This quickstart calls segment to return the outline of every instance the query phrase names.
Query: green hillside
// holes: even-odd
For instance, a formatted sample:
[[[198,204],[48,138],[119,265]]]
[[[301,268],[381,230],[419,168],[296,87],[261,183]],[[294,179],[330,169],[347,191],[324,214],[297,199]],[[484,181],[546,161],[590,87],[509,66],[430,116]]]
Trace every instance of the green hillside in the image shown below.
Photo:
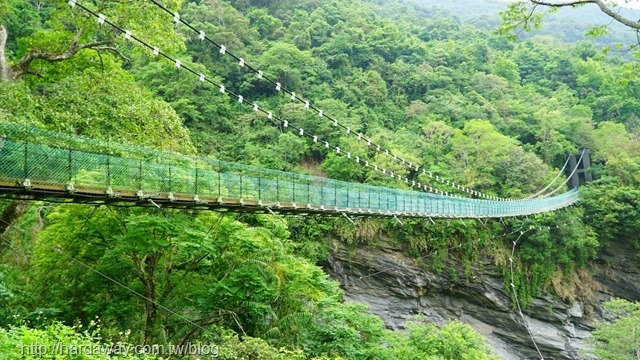
[[[520,199],[539,191],[555,177],[569,154],[590,148],[596,181],[582,188],[582,204],[565,211],[521,219],[480,223],[406,221],[361,219],[354,226],[344,218],[296,217],[34,202],[18,198],[0,199],[0,354],[7,359],[25,358],[19,347],[36,339],[45,346],[58,342],[142,344],[217,344],[224,359],[461,359],[494,359],[483,339],[467,326],[455,321],[440,329],[416,319],[406,333],[392,332],[363,306],[345,302],[339,285],[322,270],[332,238],[353,246],[398,246],[415,258],[439,251],[427,268],[447,271],[445,259],[451,258],[469,268],[480,258],[491,259],[510,286],[508,261],[515,236],[502,236],[530,228],[519,240],[513,295],[526,304],[539,294],[552,294],[567,301],[581,297],[580,284],[562,281],[595,259],[603,244],[633,243],[640,252],[640,144],[640,87],[636,62],[602,54],[599,44],[581,40],[581,32],[549,31],[516,43],[494,34],[496,3],[450,4],[332,0],[240,0],[158,1],[212,40],[206,41],[151,2],[79,1],[73,9],[64,1],[6,0],[0,3],[0,120],[106,140],[339,179],[406,189],[408,185],[365,167],[277,123],[227,94],[232,92],[304,130],[412,180],[428,183],[429,178],[394,161],[356,137],[361,134],[401,157],[444,178],[493,196]],[[251,65],[350,129],[346,132],[248,70]],[[227,95],[152,52],[153,46],[224,87]],[[151,45],[146,49],[82,9],[81,5]],[[584,25],[592,17],[579,15],[575,20]],[[456,189],[437,183],[444,191],[456,193]],[[224,55],[212,42],[225,45]],[[605,41],[627,41],[624,36]]]

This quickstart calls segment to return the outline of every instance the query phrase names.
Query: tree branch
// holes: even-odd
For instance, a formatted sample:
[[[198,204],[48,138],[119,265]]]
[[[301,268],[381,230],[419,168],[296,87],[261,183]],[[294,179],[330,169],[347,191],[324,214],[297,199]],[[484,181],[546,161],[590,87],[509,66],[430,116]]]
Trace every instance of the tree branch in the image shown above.
[[[118,47],[114,46],[100,46],[98,45],[91,48],[99,52],[102,51],[109,51],[113,53],[124,60],[127,64],[131,64],[131,59],[123,54],[119,49]]]
[[[573,6],[591,3],[596,4],[600,9],[604,13],[618,22],[628,27],[635,29],[640,29],[640,22],[632,20],[621,15],[608,6],[601,0],[579,0],[562,2],[558,2],[558,3],[540,0],[529,0],[532,4],[545,6],[550,7],[564,7]]]
[[[563,2],[552,2],[536,0],[531,0],[529,1],[535,4],[551,7],[563,7],[580,5],[588,3],[595,3],[596,0],[579,0]]]
[[[79,30],[74,37],[69,47],[65,52],[61,53],[48,52],[39,50],[34,50],[25,55],[11,67],[13,74],[13,80],[17,79],[26,74],[33,74],[34,72],[30,70],[30,66],[33,61],[39,59],[54,62],[66,60],[74,56],[80,51],[84,49],[90,49],[108,45],[110,41],[100,41],[83,44],[79,44],[79,39],[83,30]]]

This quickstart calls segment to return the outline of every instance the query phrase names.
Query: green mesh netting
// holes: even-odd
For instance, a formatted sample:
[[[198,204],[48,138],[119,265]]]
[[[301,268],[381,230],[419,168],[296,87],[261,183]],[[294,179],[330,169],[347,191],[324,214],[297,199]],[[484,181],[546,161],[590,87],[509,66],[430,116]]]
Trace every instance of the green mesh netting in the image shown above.
[[[20,185],[28,178],[34,188],[57,185],[61,190],[71,183],[77,192],[86,189],[119,192],[140,192],[158,197],[180,196],[195,197],[220,202],[253,202],[264,206],[307,207],[345,212],[434,217],[501,217],[525,215],[550,211],[571,205],[580,199],[577,188],[559,196],[517,202],[484,200],[447,196],[346,182],[311,176],[272,170],[246,165],[159,151],[147,148],[95,140],[79,136],[58,133],[0,121],[0,134],[7,135],[0,151],[0,183]]]

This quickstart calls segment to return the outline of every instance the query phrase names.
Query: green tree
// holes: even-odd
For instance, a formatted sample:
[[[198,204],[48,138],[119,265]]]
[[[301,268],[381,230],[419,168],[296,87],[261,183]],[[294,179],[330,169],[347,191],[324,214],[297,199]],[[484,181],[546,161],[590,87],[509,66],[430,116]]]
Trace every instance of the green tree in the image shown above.
[[[478,120],[471,120],[465,124],[463,130],[455,130],[450,142],[451,152],[447,155],[452,165],[452,169],[462,184],[480,190],[494,191],[502,196],[517,196],[533,192],[537,184],[524,174],[545,174],[544,166],[538,159],[523,151],[514,140],[499,133],[488,121]]]
[[[164,341],[180,343],[205,335],[202,329],[223,326],[243,335],[265,338],[275,343],[298,345],[301,330],[314,312],[317,302],[338,294],[338,289],[317,266],[293,255],[285,220],[259,214],[254,220],[259,227],[250,227],[223,215],[167,212],[162,214],[141,209],[113,209],[105,207],[90,209],[80,206],[68,206],[54,210],[48,217],[49,225],[40,233],[40,240],[34,254],[34,266],[31,273],[39,279],[30,290],[39,299],[64,314],[59,319],[71,323],[77,319],[85,323],[98,314],[106,319],[109,331],[128,328],[136,335],[131,339],[143,344]],[[102,273],[145,296],[132,298],[130,291],[109,280]],[[182,317],[176,318],[176,313],[166,312],[166,308],[181,310]],[[87,272],[88,266],[96,270]]]
[[[259,58],[259,63],[264,70],[269,76],[282,84],[282,87],[299,93],[307,91],[311,85],[327,76],[326,67],[322,60],[313,57],[311,53],[307,51],[302,51],[292,45],[279,42],[274,44]],[[275,88],[265,88],[264,82],[256,82],[255,85],[258,90],[266,94],[274,94]]]
[[[247,15],[250,20],[252,25],[259,33],[262,38],[270,40],[275,40],[282,36],[284,32],[283,25],[281,20],[270,15],[268,13],[266,9],[254,8]]]
[[[640,212],[637,206],[640,202],[640,192],[637,187],[621,184],[618,179],[610,177],[603,177],[583,189],[585,214],[591,225],[597,232],[600,238],[605,242],[612,244],[616,242],[631,242],[640,250]]]
[[[615,318],[612,322],[601,322],[596,324],[596,329],[589,340],[595,347],[592,354],[602,359],[636,360],[640,355],[640,332],[637,330],[640,323],[640,304],[620,299],[615,299],[604,304],[607,313]]]
[[[383,351],[381,342],[385,333],[381,319],[365,312],[365,308],[361,305],[347,303],[343,304],[338,302],[334,299],[327,299],[320,304],[320,313],[305,329],[303,337],[303,345],[306,353],[312,356],[324,356],[336,358],[367,359],[380,357],[379,353]]]
[[[594,158],[598,161],[603,162],[606,166],[603,170],[605,174],[614,176],[624,184],[636,184],[640,183],[640,169],[637,162],[640,157],[640,145],[629,137],[631,136],[622,124],[607,123],[600,123],[594,133]]]
[[[496,360],[496,356],[492,354],[484,339],[474,332],[471,327],[458,321],[452,321],[439,328],[432,324],[426,324],[419,318],[407,323],[407,336],[394,338],[398,343],[392,343],[390,354],[393,359],[404,360],[433,359],[444,359],[448,360],[461,359]]]
[[[520,82],[520,72],[517,64],[512,60],[505,56],[500,56],[495,62],[493,69],[493,71],[496,75],[500,76],[510,82],[516,84]]]
[[[50,8],[51,16],[43,17],[41,21],[51,17],[45,24],[46,26],[20,39],[20,48],[15,52],[18,56],[14,59],[9,59],[6,52],[8,36],[13,30],[7,27],[10,23],[6,16],[0,17],[0,80],[4,82],[11,82],[29,75],[47,76],[51,64],[70,60],[87,50],[94,50],[98,52],[110,52],[123,56],[116,45],[125,40],[118,37],[119,33],[114,31],[102,31],[95,17],[73,16],[73,12],[65,2],[59,2]],[[162,18],[160,13],[147,10],[149,4],[138,4],[135,10],[118,1],[105,1],[100,9],[93,9],[101,12],[115,22],[167,51],[173,51],[183,48],[182,42],[174,37],[158,36],[170,29],[170,24]],[[175,0],[169,7],[180,5],[183,1]]]

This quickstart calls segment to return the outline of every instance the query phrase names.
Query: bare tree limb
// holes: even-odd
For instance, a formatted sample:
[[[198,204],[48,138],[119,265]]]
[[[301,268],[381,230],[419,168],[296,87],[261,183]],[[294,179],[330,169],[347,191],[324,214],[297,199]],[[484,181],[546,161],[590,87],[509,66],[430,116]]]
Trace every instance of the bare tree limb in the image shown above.
[[[607,15],[616,21],[628,27],[635,29],[640,29],[640,22],[628,18],[621,15],[610,7],[602,0],[579,0],[559,2],[553,2],[541,0],[529,0],[532,4],[545,6],[550,7],[567,7],[579,5],[592,3],[597,5],[603,13]]]
[[[32,69],[27,69],[24,73],[23,75],[29,74],[40,78],[44,78],[44,76],[40,73]]]
[[[551,7],[560,7],[575,6],[584,4],[589,3],[595,3],[595,0],[580,0],[561,2],[554,2],[535,0],[531,0],[529,1],[535,4]]]
[[[104,51],[109,51],[113,53],[124,60],[125,62],[129,64],[131,63],[131,59],[123,54],[119,49],[118,47],[114,46],[96,46],[91,48],[99,52]]]

